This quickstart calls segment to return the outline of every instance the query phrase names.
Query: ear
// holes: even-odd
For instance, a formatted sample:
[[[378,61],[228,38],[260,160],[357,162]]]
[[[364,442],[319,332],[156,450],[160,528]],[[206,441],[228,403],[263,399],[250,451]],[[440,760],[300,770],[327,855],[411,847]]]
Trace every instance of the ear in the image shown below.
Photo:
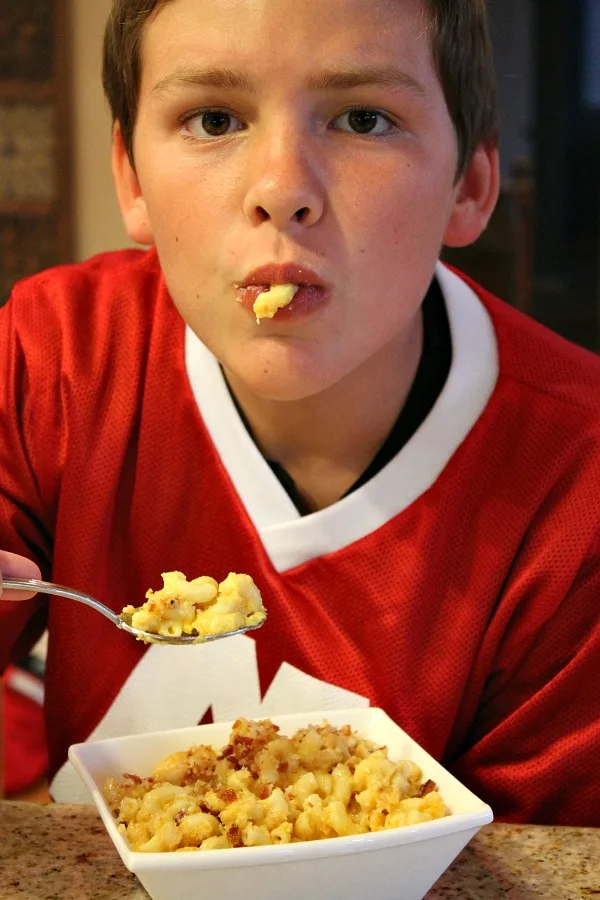
[[[444,236],[443,244],[452,247],[462,247],[474,242],[486,228],[498,200],[500,185],[500,178],[498,148],[492,143],[478,146],[457,186],[454,206]]]
[[[153,232],[137,176],[128,155],[119,122],[113,125],[112,144],[112,170],[119,204],[127,235],[134,242],[151,246],[154,242]]]

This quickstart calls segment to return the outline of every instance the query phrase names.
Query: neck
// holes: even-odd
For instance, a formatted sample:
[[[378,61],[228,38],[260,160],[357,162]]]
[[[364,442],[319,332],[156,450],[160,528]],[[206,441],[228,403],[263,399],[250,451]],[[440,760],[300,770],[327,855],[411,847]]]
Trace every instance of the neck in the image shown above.
[[[363,473],[387,438],[403,406],[415,376],[422,350],[422,316],[420,312],[401,340],[387,346],[379,353],[338,383],[317,394],[294,401],[269,400],[252,393],[229,371],[225,372],[228,383],[247,420],[256,444],[266,458],[281,465],[293,479],[298,490],[312,510],[324,508],[339,499]]]

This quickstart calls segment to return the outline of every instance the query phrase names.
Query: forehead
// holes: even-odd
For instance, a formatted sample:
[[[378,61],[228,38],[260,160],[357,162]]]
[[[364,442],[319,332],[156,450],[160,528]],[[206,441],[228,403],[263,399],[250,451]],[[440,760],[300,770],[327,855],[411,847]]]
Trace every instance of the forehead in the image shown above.
[[[411,64],[415,78],[437,81],[432,64],[427,0],[162,0],[144,25],[141,48],[142,75],[161,77],[169,67],[202,65],[207,62],[269,70],[334,65],[346,62]]]

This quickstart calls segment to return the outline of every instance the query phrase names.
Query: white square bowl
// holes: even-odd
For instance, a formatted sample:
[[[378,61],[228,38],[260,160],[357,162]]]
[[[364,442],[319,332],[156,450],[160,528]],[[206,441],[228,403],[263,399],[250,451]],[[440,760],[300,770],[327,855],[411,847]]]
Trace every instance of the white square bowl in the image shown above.
[[[386,747],[391,760],[410,759],[420,765],[425,780],[434,779],[451,813],[448,817],[430,822],[363,835],[281,845],[202,851],[195,853],[142,853],[132,851],[119,833],[115,821],[100,792],[106,778],[128,772],[147,777],[158,762],[171,753],[202,743],[219,748],[227,744],[232,723],[220,723],[72,745],[68,757],[88,788],[110,836],[125,866],[136,875],[153,900],[195,900],[199,898],[281,900],[338,900],[420,900],[479,829],[493,819],[492,810],[449,773],[378,708],[269,716],[284,735],[292,735],[297,729],[326,720],[336,728],[347,724],[362,735]]]

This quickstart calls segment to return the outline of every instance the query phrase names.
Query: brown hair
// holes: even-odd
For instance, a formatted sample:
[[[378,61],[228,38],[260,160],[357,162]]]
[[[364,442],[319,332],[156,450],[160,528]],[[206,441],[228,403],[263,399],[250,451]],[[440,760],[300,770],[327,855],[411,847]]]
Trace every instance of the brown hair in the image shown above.
[[[449,111],[457,134],[459,150],[458,174],[462,174],[479,143],[498,140],[498,118],[497,95],[492,51],[487,22],[485,0],[425,0],[431,25],[433,57]],[[114,121],[119,121],[130,160],[133,164],[133,137],[137,111],[140,77],[140,52],[143,30],[149,16],[170,0],[114,0],[105,31],[103,66],[103,83]]]

